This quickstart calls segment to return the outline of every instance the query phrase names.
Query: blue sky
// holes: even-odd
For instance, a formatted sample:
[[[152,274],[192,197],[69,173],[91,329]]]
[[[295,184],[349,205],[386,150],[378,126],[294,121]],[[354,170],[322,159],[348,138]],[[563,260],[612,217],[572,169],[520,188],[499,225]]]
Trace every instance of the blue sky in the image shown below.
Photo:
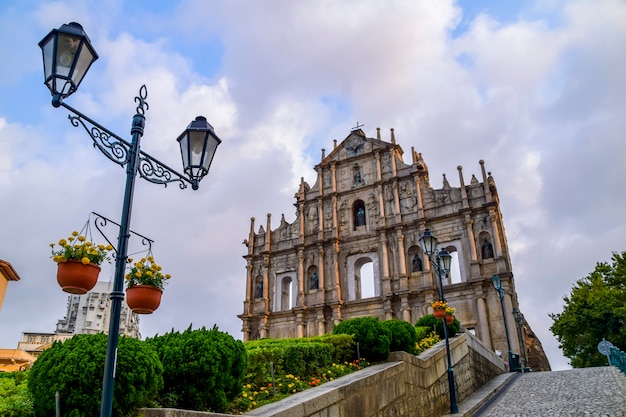
[[[466,180],[480,173],[479,160],[483,159],[498,185],[521,309],[543,344],[554,370],[568,367],[549,331],[549,314],[561,311],[562,297],[600,261],[609,261],[612,251],[626,251],[625,141],[626,3],[618,0],[518,1],[427,0],[258,2],[248,1],[6,1],[0,5],[0,35],[12,41],[0,44],[3,60],[0,75],[0,258],[13,264],[23,280],[11,284],[0,315],[0,346],[12,348],[26,331],[52,332],[65,312],[66,298],[54,280],[55,266],[49,259],[49,244],[83,226],[91,210],[118,220],[125,172],[93,149],[86,134],[71,126],[63,109],[53,109],[43,78],[39,41],[52,29],[73,21],[80,22],[100,55],[77,92],[67,102],[127,138],[139,87],[147,84],[149,108],[142,149],[171,166],[180,167],[176,138],[196,115],[205,115],[223,140],[209,174],[197,192],[137,182],[132,229],[155,240],[154,254],[174,277],[158,314],[141,319],[143,337],[175,329],[215,324],[239,338],[245,285],[244,245],[252,216],[262,220],[270,212],[276,228],[283,212],[288,223],[294,221],[293,197],[302,176],[312,185],[322,149],[332,149],[333,139],[343,140],[358,120],[369,137],[374,137],[378,126],[387,141],[391,127],[406,153],[414,146],[428,163],[432,187],[440,187],[444,172],[452,185],[458,187],[457,165],[463,165]]]

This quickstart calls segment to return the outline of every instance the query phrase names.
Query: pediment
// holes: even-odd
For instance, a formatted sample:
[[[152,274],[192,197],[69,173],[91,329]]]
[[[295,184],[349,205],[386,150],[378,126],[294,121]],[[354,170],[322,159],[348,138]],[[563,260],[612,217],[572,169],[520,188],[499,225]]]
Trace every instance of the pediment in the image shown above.
[[[370,154],[376,150],[383,150],[393,146],[391,143],[372,138],[367,138],[365,133],[360,129],[353,129],[342,142],[335,147],[335,149],[321,161],[320,165],[326,165],[357,157],[366,154]]]

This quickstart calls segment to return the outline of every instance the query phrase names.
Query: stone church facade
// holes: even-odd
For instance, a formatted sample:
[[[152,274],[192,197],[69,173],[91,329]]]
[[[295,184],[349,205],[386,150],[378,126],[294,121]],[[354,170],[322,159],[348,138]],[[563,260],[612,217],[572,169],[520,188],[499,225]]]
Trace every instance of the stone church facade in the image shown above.
[[[339,321],[356,317],[374,316],[384,320],[395,318],[414,323],[424,315],[432,313],[430,302],[439,299],[437,276],[418,241],[427,228],[438,239],[438,250],[445,249],[453,255],[452,274],[443,280],[446,301],[456,309],[456,316],[464,327],[479,337],[485,345],[506,355],[508,350],[504,327],[506,319],[512,351],[520,353],[520,340],[524,340],[529,352],[529,365],[536,370],[548,370],[549,366],[539,342],[526,322],[518,326],[512,313],[512,308],[519,308],[502,216],[495,181],[480,160],[480,180],[473,175],[466,185],[461,165],[457,167],[460,187],[451,187],[444,175],[442,188],[434,189],[430,184],[428,168],[421,155],[411,148],[410,165],[403,161],[404,152],[396,142],[392,128],[390,142],[382,141],[379,128],[376,138],[368,138],[361,129],[356,128],[326,156],[322,149],[322,160],[315,167],[318,179],[312,187],[302,179],[295,197],[296,220],[287,224],[283,215],[277,228],[272,231],[271,216],[255,232],[255,218],[251,219],[250,232],[246,241],[247,283],[242,320],[243,339],[302,337],[330,333]],[[494,274],[500,277],[504,291],[504,321],[499,299],[492,282]]]

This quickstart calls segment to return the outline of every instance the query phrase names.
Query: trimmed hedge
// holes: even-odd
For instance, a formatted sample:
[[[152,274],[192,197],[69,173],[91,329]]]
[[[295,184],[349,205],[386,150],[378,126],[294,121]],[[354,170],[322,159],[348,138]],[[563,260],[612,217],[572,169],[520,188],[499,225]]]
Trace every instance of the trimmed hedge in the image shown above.
[[[417,339],[415,328],[409,323],[403,320],[395,319],[384,321],[383,320],[382,325],[391,332],[390,351],[402,351],[413,354],[415,350],[415,346]]]
[[[435,318],[432,314],[430,314],[420,318],[417,322],[415,326],[418,327],[422,326],[427,327],[431,330],[434,329],[437,333],[441,339],[444,339],[443,320]],[[454,322],[447,325],[448,332],[448,336],[452,337],[456,335],[460,329],[460,322],[455,318]]]
[[[354,336],[354,357],[357,359],[356,343],[359,343],[360,356],[371,362],[380,362],[386,360],[390,350],[389,349],[391,341],[391,332],[383,326],[382,322],[376,317],[361,317],[343,321],[333,328],[333,334],[350,334]]]

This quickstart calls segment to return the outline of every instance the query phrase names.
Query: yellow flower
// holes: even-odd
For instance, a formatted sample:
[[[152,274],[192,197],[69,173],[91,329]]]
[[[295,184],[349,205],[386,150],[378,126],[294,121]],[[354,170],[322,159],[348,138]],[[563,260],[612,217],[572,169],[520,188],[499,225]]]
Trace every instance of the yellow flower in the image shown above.
[[[79,235],[77,239],[80,241],[83,242],[86,240],[85,236],[81,236],[83,235],[80,236]]]
[[[165,277],[166,279],[170,279],[171,277],[171,275],[170,274],[166,274]]]
[[[82,264],[85,264],[86,265],[90,263],[90,259],[87,257],[83,257],[81,260]]]
[[[58,243],[61,246],[65,246],[67,243],[68,242],[64,239],[60,239]]]
[[[80,234],[76,231],[73,231],[72,234],[72,236],[76,237],[77,236]]]

